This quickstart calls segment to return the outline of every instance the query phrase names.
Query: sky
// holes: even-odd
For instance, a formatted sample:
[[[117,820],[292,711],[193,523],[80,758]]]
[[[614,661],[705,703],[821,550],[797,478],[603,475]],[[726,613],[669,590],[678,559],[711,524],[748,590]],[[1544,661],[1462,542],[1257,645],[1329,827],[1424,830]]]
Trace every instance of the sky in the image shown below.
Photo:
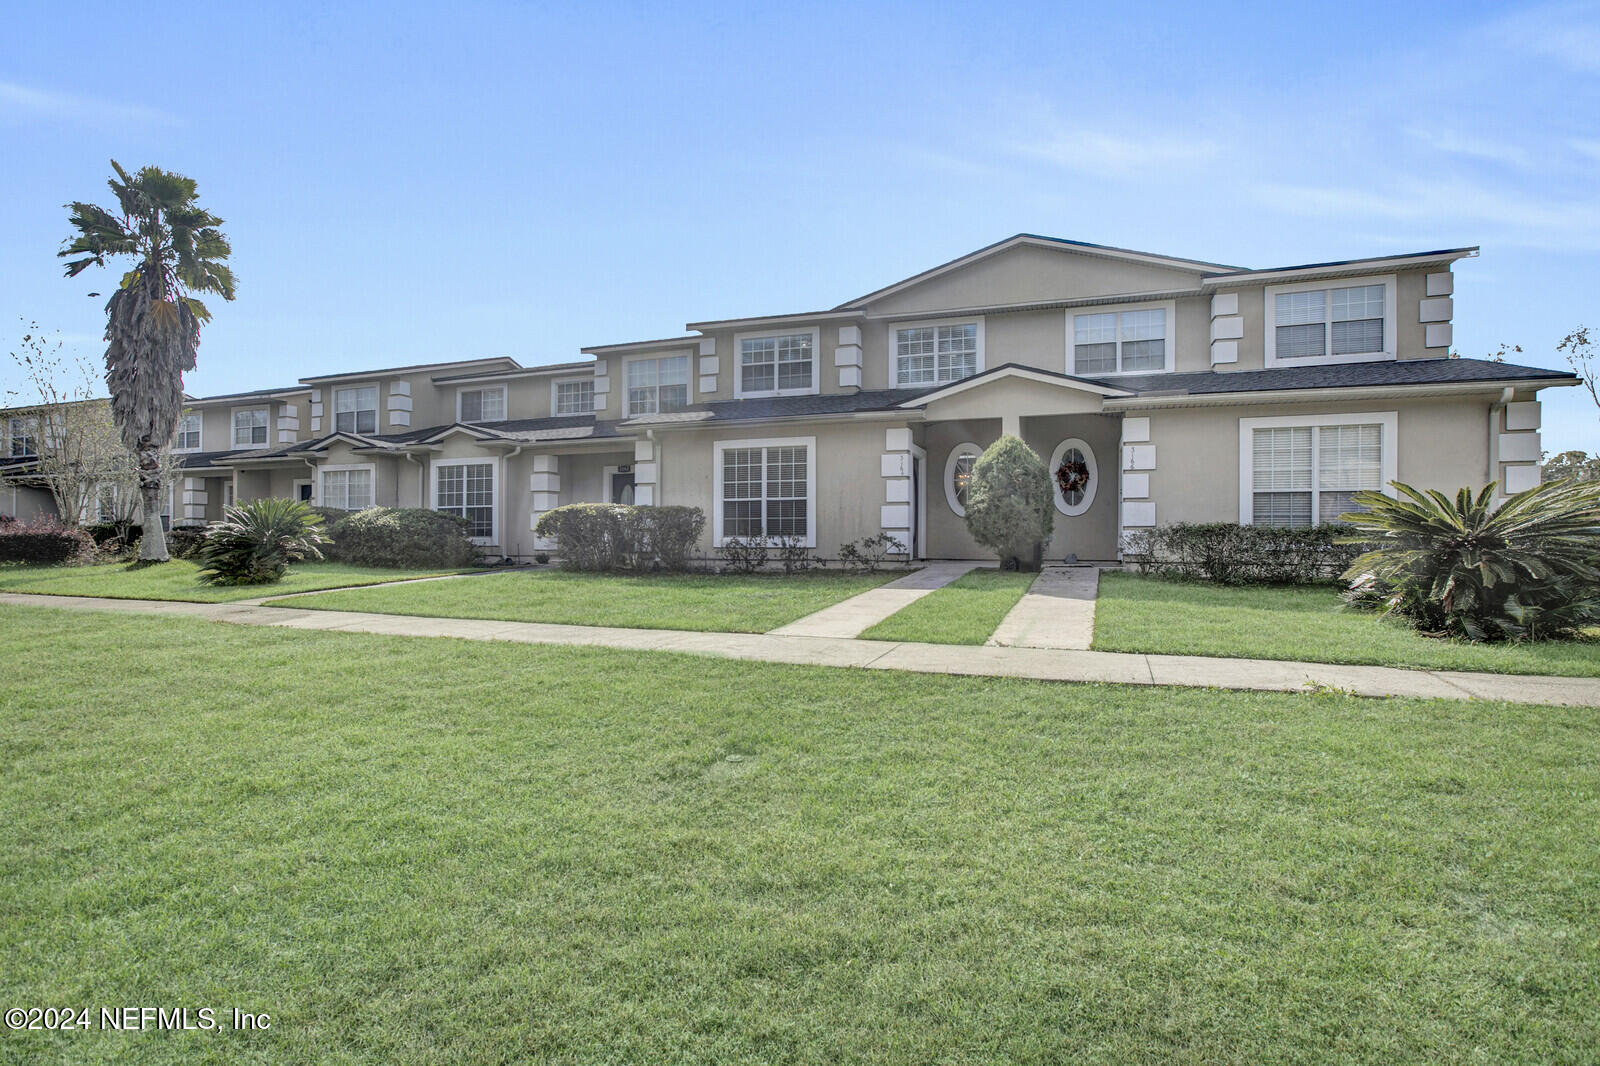
[[[686,321],[827,308],[1020,231],[1258,268],[1478,244],[1482,255],[1456,264],[1455,343],[1469,357],[1520,344],[1513,361],[1560,367],[1559,340],[1580,324],[1600,325],[1600,3],[1520,5],[1474,3],[1200,4],[739,4],[161,5],[23,3],[9,4],[0,62],[0,349],[12,352],[31,323],[91,359],[103,352],[104,296],[121,271],[64,279],[55,254],[67,233],[67,200],[109,201],[110,161],[175,169],[199,181],[202,204],[225,219],[239,285],[235,302],[216,300],[187,389],[197,396],[284,385],[309,374],[502,355],[529,365],[580,358],[579,347],[680,334]],[[1600,451],[1600,411],[1580,388],[1545,391],[1545,449]],[[0,360],[0,395],[22,384],[8,360]]]

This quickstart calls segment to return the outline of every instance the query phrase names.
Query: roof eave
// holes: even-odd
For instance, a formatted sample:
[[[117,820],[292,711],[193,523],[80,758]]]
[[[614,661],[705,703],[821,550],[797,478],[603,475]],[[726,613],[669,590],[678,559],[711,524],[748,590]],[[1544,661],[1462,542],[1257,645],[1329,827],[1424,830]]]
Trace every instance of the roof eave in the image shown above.
[[[1108,412],[1167,407],[1200,407],[1309,402],[1331,402],[1385,397],[1398,398],[1450,396],[1476,393],[1495,394],[1507,387],[1538,389],[1550,387],[1568,387],[1578,384],[1576,378],[1515,378],[1421,384],[1402,384],[1304,388],[1193,394],[1188,393],[1136,396],[1105,400],[1104,408]]]

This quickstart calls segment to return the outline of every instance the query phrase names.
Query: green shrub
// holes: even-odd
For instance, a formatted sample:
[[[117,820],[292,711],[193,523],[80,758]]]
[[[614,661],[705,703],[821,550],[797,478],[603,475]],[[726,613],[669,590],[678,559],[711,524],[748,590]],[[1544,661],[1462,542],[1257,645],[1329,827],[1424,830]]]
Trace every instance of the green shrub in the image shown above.
[[[117,541],[126,544],[136,542],[142,535],[142,526],[129,520],[87,523],[81,527],[94,539],[97,546],[104,547],[108,542]]]
[[[671,571],[680,571],[687,568],[691,554],[705,527],[705,514],[700,508],[685,506],[652,506],[631,508],[637,524],[639,544],[635,551],[644,558],[637,563]]]
[[[678,506],[650,507],[590,503],[565,505],[541,515],[535,529],[537,536],[555,539],[563,568],[584,571],[649,570],[680,570],[686,568],[692,550],[705,526],[705,515],[699,508]]]
[[[478,549],[469,537],[470,523],[458,516],[431,510],[375,507],[356,512],[340,512],[327,531],[333,545],[328,557],[357,566],[416,569],[433,567],[458,568],[472,565],[478,559]]]
[[[282,498],[263,498],[224,509],[224,520],[207,528],[199,554],[201,582],[223,585],[267,584],[280,580],[290,563],[323,557],[319,547],[327,541],[321,529],[322,519],[299,501]]]
[[[765,539],[756,537],[747,539],[729,537],[721,549],[728,571],[744,574],[758,572],[766,567],[769,555],[768,545]]]
[[[206,529],[202,526],[176,526],[165,535],[170,557],[181,559],[190,559],[196,557],[204,541]]]
[[[839,561],[845,568],[866,573],[876,572],[888,554],[904,551],[904,547],[898,539],[887,534],[881,533],[840,544]]]
[[[1375,606],[1408,619],[1420,631],[1477,640],[1544,639],[1569,635],[1600,621],[1600,484],[1573,481],[1550,482],[1510,497],[1497,509],[1493,507],[1494,482],[1477,493],[1462,487],[1453,500],[1438,491],[1424,492],[1395,481],[1396,499],[1376,492],[1357,493],[1354,500],[1369,511],[1343,516],[1356,527],[1352,539],[1377,545],[1357,558],[1343,575],[1351,582],[1349,600],[1359,606]]]
[[[12,520],[0,524],[0,562],[13,562],[43,564],[57,564],[87,560],[93,557],[96,547],[93,537],[81,528],[66,526],[53,517],[45,517],[26,522]]]
[[[1129,533],[1122,558],[1141,572],[1228,585],[1303,584],[1335,580],[1363,550],[1359,545],[1340,543],[1353,532],[1353,526],[1334,524],[1292,529],[1225,523],[1179,523]]]
[[[777,539],[775,543],[779,561],[785,574],[791,574],[808,571],[816,565],[811,548],[805,547],[804,538],[796,536],[785,536]]]
[[[1036,570],[1042,548],[1052,534],[1053,489],[1050,475],[1040,457],[1019,438],[1007,434],[986,449],[973,466],[966,509],[966,527],[977,542],[996,552],[1004,565]]]

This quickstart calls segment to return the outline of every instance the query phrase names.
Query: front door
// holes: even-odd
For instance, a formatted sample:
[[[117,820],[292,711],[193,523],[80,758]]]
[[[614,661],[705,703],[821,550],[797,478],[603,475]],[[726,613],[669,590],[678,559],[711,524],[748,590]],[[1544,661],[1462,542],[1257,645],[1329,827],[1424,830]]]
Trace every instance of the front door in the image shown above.
[[[609,501],[616,504],[632,505],[635,497],[635,476],[631,466],[618,468],[610,473]]]
[[[312,482],[307,480],[304,480],[295,482],[297,499],[303,503],[310,504],[313,498],[312,489]]]

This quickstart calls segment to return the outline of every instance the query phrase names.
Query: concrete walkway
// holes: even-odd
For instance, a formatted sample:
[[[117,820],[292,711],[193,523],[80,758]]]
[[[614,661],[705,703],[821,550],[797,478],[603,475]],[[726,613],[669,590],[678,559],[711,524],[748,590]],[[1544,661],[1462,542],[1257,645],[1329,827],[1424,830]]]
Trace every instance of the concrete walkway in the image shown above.
[[[1095,603],[1098,591],[1099,569],[1092,566],[1045,569],[1001,622],[987,642],[989,646],[1077,650],[1089,650],[1093,638]]]
[[[1481,698],[1518,703],[1600,707],[1600,679],[1412,670],[1383,667],[1001,647],[975,647],[870,641],[839,638],[649,630],[419,617],[234,604],[208,604],[0,593],[0,605],[190,617],[238,624],[397,635],[676,652],[746,660],[959,675],[1289,692],[1332,690],[1358,695],[1460,699]]]
[[[917,600],[950,583],[981,564],[977,562],[930,563],[903,577],[830,606],[772,631],[772,635],[787,636],[853,638]]]

